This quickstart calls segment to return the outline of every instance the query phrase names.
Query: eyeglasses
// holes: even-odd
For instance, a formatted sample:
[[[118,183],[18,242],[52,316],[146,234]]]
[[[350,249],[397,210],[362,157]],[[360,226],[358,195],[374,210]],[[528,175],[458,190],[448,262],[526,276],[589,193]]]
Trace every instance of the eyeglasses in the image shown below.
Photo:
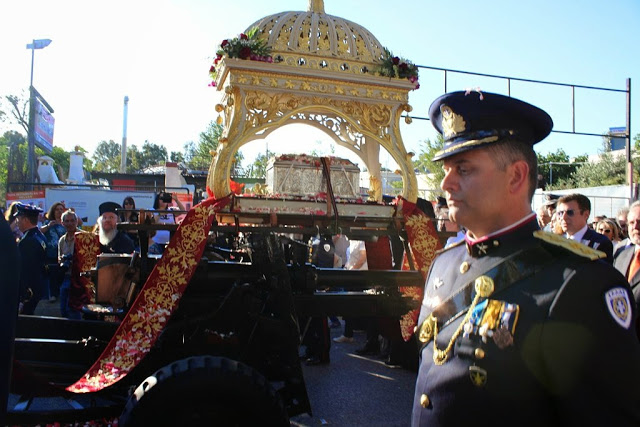
[[[568,217],[572,217],[574,216],[576,212],[573,209],[569,209],[565,211],[561,210],[557,210],[555,214],[559,217],[561,217],[566,214]]]
[[[608,234],[612,232],[612,230],[610,229],[599,228],[597,231],[600,233],[603,233]]]

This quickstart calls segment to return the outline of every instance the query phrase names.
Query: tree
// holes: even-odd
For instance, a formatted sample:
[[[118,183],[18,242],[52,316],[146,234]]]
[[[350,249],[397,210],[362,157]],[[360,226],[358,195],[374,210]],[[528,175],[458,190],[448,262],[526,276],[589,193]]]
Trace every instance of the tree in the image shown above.
[[[442,135],[437,135],[435,140],[433,142],[428,139],[421,142],[424,144],[419,154],[418,159],[413,161],[414,168],[415,168],[421,173],[427,174],[427,181],[431,188],[435,189],[439,189],[440,184],[445,175],[440,162],[435,162],[432,160],[437,152],[443,149],[444,145],[444,140]]]
[[[626,183],[626,160],[624,156],[615,156],[610,152],[605,152],[600,155],[598,161],[582,165],[569,177],[561,180],[554,184],[553,188],[580,188],[596,186],[619,185]]]
[[[112,140],[106,141],[102,140],[97,146],[92,157],[94,164],[94,171],[113,173],[118,171],[120,166],[121,160],[120,156],[121,150],[121,146]]]
[[[189,167],[193,169],[207,170],[211,164],[212,158],[211,152],[216,151],[219,143],[219,138],[222,136],[223,126],[212,120],[205,131],[200,133],[200,139],[198,144],[195,148],[192,156],[189,162]],[[240,170],[243,158],[243,155],[239,151],[234,154],[234,160],[232,168],[232,175],[237,176]]]
[[[165,147],[145,141],[143,145],[142,150],[138,150],[137,146],[133,144],[127,146],[127,150],[126,173],[138,173],[147,168],[152,166],[165,164],[167,157],[167,152]],[[120,171],[121,157],[121,145],[111,140],[109,141],[101,141],[94,152],[93,159],[95,163],[94,170],[102,172],[114,173]]]
[[[16,125],[20,127],[24,130],[25,134],[28,133],[29,113],[29,96],[24,93],[24,91],[19,95],[7,95],[0,99],[0,122],[8,122]]]
[[[267,154],[261,154],[263,153],[257,155],[254,161],[247,169],[246,174],[248,177],[265,179],[268,162],[271,157],[275,155],[275,153],[270,151],[267,148]]]
[[[166,147],[151,143],[145,140],[145,141],[142,147],[140,164],[139,166],[139,170],[152,166],[164,164],[168,158]]]
[[[588,162],[588,156],[585,154],[572,159],[569,156],[561,147],[555,152],[544,155],[537,153],[538,165],[538,174],[542,176],[549,188],[556,188],[559,182],[567,183],[571,182],[571,177],[581,165],[584,162]]]
[[[69,153],[60,147],[54,146],[52,151],[49,155],[54,161],[55,169],[58,177],[60,181],[65,182],[69,170],[70,162],[70,158]]]

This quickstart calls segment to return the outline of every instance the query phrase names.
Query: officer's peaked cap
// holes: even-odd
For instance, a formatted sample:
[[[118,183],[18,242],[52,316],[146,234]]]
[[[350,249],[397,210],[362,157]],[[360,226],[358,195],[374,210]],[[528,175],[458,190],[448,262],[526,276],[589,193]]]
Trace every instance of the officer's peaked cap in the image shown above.
[[[515,139],[532,145],[542,140],[551,132],[553,125],[552,119],[546,112],[539,108],[515,98],[476,90],[477,91],[461,91],[444,94],[435,100],[429,108],[429,117],[433,125],[444,137],[444,148],[436,154],[432,160],[440,160],[453,155],[507,139]]]
[[[43,212],[43,210],[34,205],[30,205],[22,203],[17,203],[15,206],[16,209],[13,215],[14,216],[22,215],[36,217]]]

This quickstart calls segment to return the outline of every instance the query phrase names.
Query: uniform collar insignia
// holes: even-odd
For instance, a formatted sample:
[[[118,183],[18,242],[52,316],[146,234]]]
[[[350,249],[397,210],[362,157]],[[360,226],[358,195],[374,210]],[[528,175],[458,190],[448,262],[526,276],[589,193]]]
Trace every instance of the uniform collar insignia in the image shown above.
[[[473,242],[467,241],[467,246],[468,252],[471,256],[476,257],[480,257],[485,256],[489,253],[494,249],[499,247],[499,239],[489,239],[478,242]]]

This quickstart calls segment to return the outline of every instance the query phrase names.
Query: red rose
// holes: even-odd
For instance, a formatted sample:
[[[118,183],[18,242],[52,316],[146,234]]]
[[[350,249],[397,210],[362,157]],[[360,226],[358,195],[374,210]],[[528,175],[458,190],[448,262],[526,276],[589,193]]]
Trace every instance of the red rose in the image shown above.
[[[247,47],[243,47],[240,51],[238,55],[240,59],[246,59],[250,57],[251,53],[252,53],[251,48]]]
[[[407,70],[408,68],[408,64],[404,62],[403,62],[399,64],[399,69],[402,70]]]
[[[225,40],[223,40],[220,46],[223,48],[230,43],[229,42],[226,38]]]
[[[242,33],[240,35],[240,39],[243,40],[248,40],[248,36],[246,34]]]
[[[391,60],[393,65],[398,65],[400,61],[399,57],[393,57]]]
[[[209,72],[211,73],[215,71],[215,67],[213,66],[211,66]]]

